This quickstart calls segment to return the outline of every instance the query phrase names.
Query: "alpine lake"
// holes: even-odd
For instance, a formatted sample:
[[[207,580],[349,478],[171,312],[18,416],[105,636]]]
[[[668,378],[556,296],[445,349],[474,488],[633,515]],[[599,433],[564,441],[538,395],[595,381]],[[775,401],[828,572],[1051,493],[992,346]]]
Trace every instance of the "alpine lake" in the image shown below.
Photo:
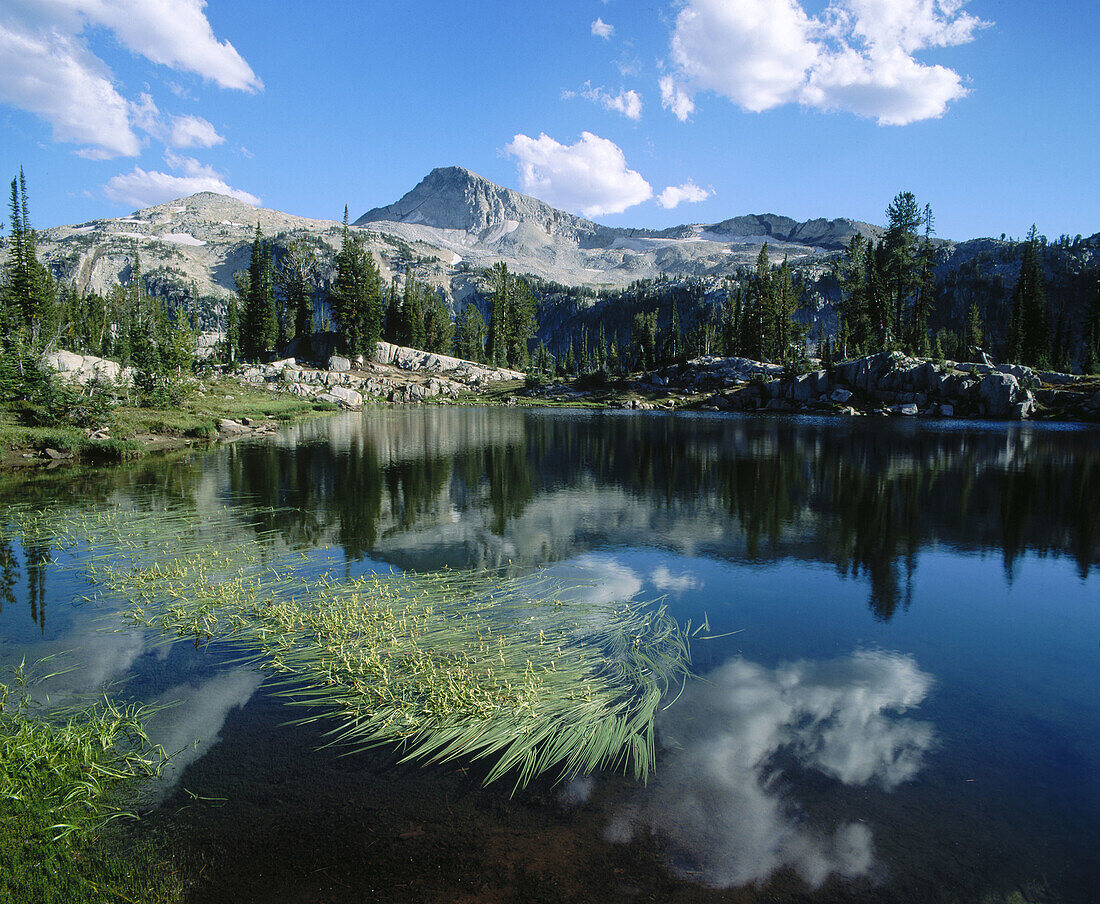
[[[63,663],[44,687],[58,704],[100,694],[163,706],[149,721],[150,736],[173,755],[159,781],[143,791],[136,831],[160,832],[194,876],[190,902],[933,902],[1093,904],[1100,896],[1100,429],[1091,426],[924,420],[424,407],[342,414],[301,423],[262,439],[92,471],[59,470],[5,478],[0,497],[7,525],[0,564],[0,664]],[[258,640],[172,622],[192,602],[180,561],[207,580],[219,555],[228,574],[253,577],[252,621],[299,583],[370,608],[375,586],[432,598],[419,646],[381,664],[365,695],[398,687],[394,668],[472,661],[454,627],[498,590],[512,608],[503,622],[523,625],[517,673],[533,680],[529,649],[557,646],[537,685],[507,680],[508,705],[542,714],[540,694],[567,696],[603,667],[607,706],[631,708],[629,655],[609,641],[623,618],[635,652],[660,631],[683,647],[678,666],[655,665],[656,706],[632,710],[602,755],[569,755],[595,737],[567,708],[536,716],[561,722],[540,743],[555,753],[502,764],[495,734],[472,745],[462,726],[426,741],[413,722],[391,736],[381,715],[363,729],[357,703],[323,694],[314,662],[281,660],[279,629],[260,626],[268,668],[257,663]],[[381,642],[399,647],[409,626],[386,621]]]

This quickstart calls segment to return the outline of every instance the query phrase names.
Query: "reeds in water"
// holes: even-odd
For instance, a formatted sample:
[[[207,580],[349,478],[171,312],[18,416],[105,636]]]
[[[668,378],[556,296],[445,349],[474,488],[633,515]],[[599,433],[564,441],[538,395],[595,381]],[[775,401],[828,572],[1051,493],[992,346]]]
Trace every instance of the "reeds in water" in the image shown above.
[[[518,579],[494,573],[385,574],[340,581],[319,570],[314,559],[244,527],[242,520],[256,512],[221,510],[198,517],[193,511],[10,512],[7,521],[68,551],[101,591],[124,598],[129,620],[172,636],[242,645],[259,667],[279,678],[290,702],[309,708],[300,721],[334,718],[333,739],[356,746],[398,743],[408,757],[438,762],[468,757],[487,760],[489,781],[511,774],[518,786],[551,769],[567,777],[607,767],[627,770],[643,780],[655,764],[653,717],[668,688],[686,678],[690,665],[689,636],[662,606],[637,604],[583,605],[563,601],[560,588],[538,575]]]

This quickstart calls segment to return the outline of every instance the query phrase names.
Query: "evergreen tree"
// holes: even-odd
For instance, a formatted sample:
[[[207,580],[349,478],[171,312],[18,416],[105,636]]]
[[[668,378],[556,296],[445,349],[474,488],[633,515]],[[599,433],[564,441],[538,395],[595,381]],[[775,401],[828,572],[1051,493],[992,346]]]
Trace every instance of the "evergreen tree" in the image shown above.
[[[258,361],[275,347],[278,337],[278,328],[274,292],[275,278],[272,263],[270,247],[257,223],[251,250],[250,264],[247,276],[238,283],[238,290],[241,295],[240,349],[243,360]]]
[[[398,290],[396,275],[391,280],[387,295],[383,331],[383,338],[388,342],[399,345],[401,344],[404,330],[401,310],[402,296]]]
[[[402,328],[402,344],[412,348],[421,349],[426,349],[424,297],[423,288],[411,274],[406,270],[401,312]]]
[[[1038,366],[1048,366],[1051,348],[1049,321],[1039,253],[1039,242],[1034,224],[1030,230],[1024,248],[1019,277],[1013,293],[1009,337],[1009,357],[1015,362]]]
[[[347,210],[345,206],[341,251],[336,256],[336,276],[330,291],[330,303],[346,348],[350,354],[363,354],[368,357],[373,357],[376,344],[381,335],[382,319],[381,276],[372,256],[365,248],[361,236],[350,232]]]
[[[906,191],[897,194],[886,210],[888,225],[884,241],[885,251],[885,263],[884,274],[889,291],[892,317],[891,332],[887,340],[896,345],[906,334],[906,316],[919,282],[919,261],[917,231],[924,219],[913,192]]]
[[[25,176],[21,167],[18,176],[11,181],[10,215],[11,227],[10,250],[0,287],[0,327],[7,342],[17,338],[29,343],[36,351],[52,336],[57,326],[56,319],[57,287],[47,270],[37,259],[37,236],[30,222]]]
[[[455,339],[455,350],[458,357],[468,361],[481,362],[485,360],[486,325],[480,311],[475,303],[468,302],[459,316]]]
[[[499,262],[490,270],[489,275],[493,291],[490,309],[490,317],[486,347],[486,356],[489,363],[495,366],[502,366],[506,359],[507,314],[508,298],[511,288],[511,278],[506,264]]]
[[[651,370],[656,366],[658,350],[658,331],[657,312],[653,311],[648,313],[639,313],[635,315],[633,325],[633,341],[635,349],[636,361],[644,370]]]
[[[979,348],[983,346],[984,342],[984,333],[981,315],[977,302],[972,302],[968,309],[966,325],[966,345],[970,347]]]
[[[455,332],[455,327],[445,301],[441,293],[430,289],[426,295],[427,301],[424,316],[424,331],[425,339],[424,348],[428,351],[439,354],[450,354]]]
[[[742,339],[741,334],[742,322],[742,301],[743,293],[740,283],[730,280],[727,290],[727,296],[723,307],[722,318],[722,353],[727,356],[735,356],[742,354]]]
[[[506,344],[506,358],[509,366],[520,370],[526,367],[529,359],[529,345],[537,330],[536,307],[536,299],[527,281],[522,278],[514,278],[508,300]]]

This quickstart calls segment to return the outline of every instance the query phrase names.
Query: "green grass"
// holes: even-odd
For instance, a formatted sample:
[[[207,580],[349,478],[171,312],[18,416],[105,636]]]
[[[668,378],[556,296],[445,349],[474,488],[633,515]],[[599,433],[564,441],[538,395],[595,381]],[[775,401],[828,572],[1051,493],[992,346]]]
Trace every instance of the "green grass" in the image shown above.
[[[373,575],[347,580],[309,574],[310,560],[242,529],[257,512],[205,511],[201,519],[184,510],[72,512],[10,508],[7,517],[19,536],[66,548],[82,548],[83,573],[111,597],[129,601],[128,619],[172,638],[185,637],[201,642],[227,641],[251,651],[254,664],[280,679],[288,699],[307,708],[305,719],[330,719],[333,737],[356,747],[398,743],[410,758],[438,761],[472,757],[489,761],[488,781],[510,775],[519,786],[545,771],[570,776],[606,767],[622,769],[644,779],[655,761],[653,724],[658,704],[668,690],[687,678],[690,661],[688,638],[663,607],[625,603],[597,606],[562,602],[559,588],[537,576],[513,579],[494,574]]]
[[[217,422],[222,418],[240,419],[247,416],[261,421],[269,416],[283,424],[308,416],[336,411],[338,406],[243,385],[232,380],[219,380],[209,385],[205,396],[195,395],[178,406],[169,408],[146,408],[122,405],[111,411],[109,424],[110,440],[90,440],[82,428],[28,426],[22,423],[16,406],[0,407],[0,449],[9,453],[38,452],[51,448],[90,463],[112,463],[143,457],[150,448],[135,438],[150,435],[164,438],[169,444],[173,441],[214,441],[217,437]]]
[[[166,759],[164,751],[149,744],[143,723],[152,711],[137,705],[121,706],[106,699],[68,711],[48,711],[33,699],[24,664],[9,670],[6,683],[0,683],[0,900],[27,902],[101,902],[105,901],[162,902],[177,900],[183,888],[152,840],[135,841],[113,827],[116,820],[132,815],[125,809],[142,782],[158,775]]]

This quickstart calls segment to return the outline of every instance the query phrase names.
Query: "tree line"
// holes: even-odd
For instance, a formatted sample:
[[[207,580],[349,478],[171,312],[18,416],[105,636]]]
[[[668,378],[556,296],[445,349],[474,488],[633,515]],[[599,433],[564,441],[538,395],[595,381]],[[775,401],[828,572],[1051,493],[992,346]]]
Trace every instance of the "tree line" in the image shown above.
[[[273,244],[257,226],[252,244],[249,270],[237,274],[237,292],[229,307],[225,358],[255,361],[281,353],[295,338],[307,338],[315,329],[315,309],[330,313],[344,353],[371,358],[378,340],[498,366],[525,368],[530,363],[530,345],[537,329],[536,302],[527,279],[511,273],[503,262],[487,271],[489,314],[488,324],[475,301],[468,302],[455,323],[442,291],[415,277],[407,268],[402,280],[395,275],[387,286],[372,253],[367,249],[362,235],[350,228],[345,207],[341,246],[334,259],[334,277],[327,283],[312,247],[300,239],[289,244],[275,264]]]

